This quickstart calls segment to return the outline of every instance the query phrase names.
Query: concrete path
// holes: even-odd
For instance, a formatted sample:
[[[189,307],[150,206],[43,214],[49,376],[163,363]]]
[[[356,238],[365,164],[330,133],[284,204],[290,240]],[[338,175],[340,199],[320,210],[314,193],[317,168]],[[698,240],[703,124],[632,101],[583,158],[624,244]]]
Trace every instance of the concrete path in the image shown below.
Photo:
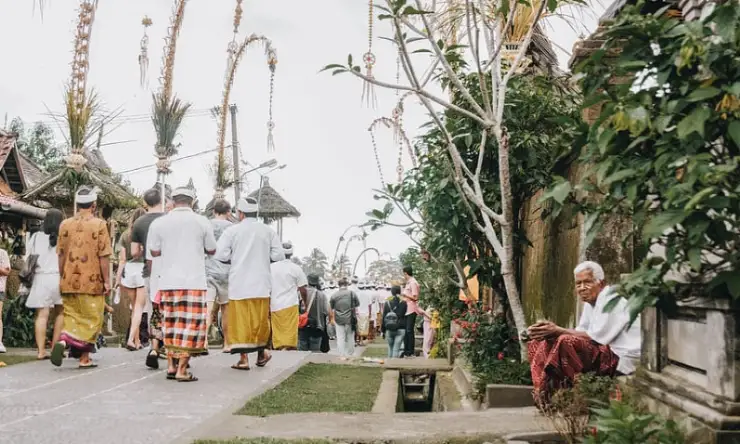
[[[264,418],[232,415],[227,417],[219,424],[201,430],[192,438],[211,439],[230,439],[235,437],[256,438],[265,437],[291,439],[331,439],[353,442],[358,440],[397,441],[423,442],[447,438],[467,436],[503,437],[513,433],[545,431],[551,430],[549,423],[533,408],[520,408],[518,409],[492,409],[476,412],[408,413],[386,414],[348,414],[326,413],[277,415]]]
[[[55,368],[48,361],[23,364],[0,369],[0,444],[59,444],[87,442],[106,444],[128,444],[169,443],[212,418],[234,410],[250,397],[278,383],[294,371],[308,357],[308,353],[298,352],[276,353],[267,367],[260,369],[255,366],[248,373],[229,369],[237,358],[214,350],[210,356],[192,360],[192,371],[200,380],[191,384],[165,380],[165,365],[157,372],[144,367],[145,351],[131,352],[118,348],[104,348],[95,357],[99,367],[92,370],[78,370],[76,360],[68,359],[62,368]],[[251,355],[249,360],[256,363],[256,355]]]

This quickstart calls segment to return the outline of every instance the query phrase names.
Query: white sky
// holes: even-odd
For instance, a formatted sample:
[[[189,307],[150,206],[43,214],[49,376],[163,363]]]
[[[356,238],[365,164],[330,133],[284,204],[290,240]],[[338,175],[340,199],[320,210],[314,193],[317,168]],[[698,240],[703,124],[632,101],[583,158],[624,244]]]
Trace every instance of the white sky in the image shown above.
[[[375,117],[388,116],[395,105],[394,93],[378,89],[378,110],[361,108],[362,81],[347,74],[335,77],[318,71],[329,63],[345,63],[350,52],[358,63],[367,46],[367,0],[246,0],[240,35],[263,34],[271,39],[279,54],[274,107],[276,153],[266,152],[269,73],[262,48],[255,47],[247,53],[240,66],[230,101],[239,105],[238,132],[243,155],[254,165],[274,157],[287,168],[270,174],[271,185],[303,213],[299,221],[286,220],[284,239],[293,241],[297,255],[304,256],[315,246],[332,258],[339,236],[349,226],[367,221],[366,212],[379,206],[371,191],[381,185],[367,128]],[[103,142],[134,141],[103,147],[105,158],[116,171],[125,171],[153,163],[154,130],[148,118],[152,90],[158,86],[161,53],[173,2],[169,0],[101,0],[92,34],[89,84],[95,88],[108,109],[123,109],[120,127]],[[78,0],[48,0],[43,22],[38,12],[33,14],[35,0],[0,0],[0,40],[3,44],[0,89],[0,116],[20,117],[28,124],[34,121],[54,122],[46,113],[61,111],[63,85],[68,81]],[[189,0],[179,41],[174,76],[177,96],[192,103],[193,116],[186,119],[181,135],[181,157],[216,147],[216,123],[205,111],[221,102],[227,45],[232,35],[233,0]],[[174,163],[169,183],[183,186],[192,176],[202,204],[211,199],[214,185],[208,169],[216,154],[209,154]],[[553,23],[548,32],[557,47],[570,49],[579,35],[595,28],[594,12],[579,18],[579,32],[562,23]],[[138,58],[142,16],[150,16],[155,23],[150,29],[150,90],[140,88]],[[411,244],[398,229],[388,228],[371,233],[367,245],[396,256]],[[396,56],[391,43],[376,38],[374,50],[377,56],[376,77],[393,82],[396,72]],[[376,134],[385,180],[394,182],[397,152],[388,129]],[[425,119],[423,110],[408,103],[404,120],[410,138]],[[149,169],[124,175],[141,191],[154,184],[156,171]],[[375,36],[388,36],[388,24],[379,22]],[[363,249],[357,242],[348,249],[352,259]],[[248,179],[252,190],[258,186],[259,176],[252,174]],[[567,63],[568,55],[560,51],[561,66]]]

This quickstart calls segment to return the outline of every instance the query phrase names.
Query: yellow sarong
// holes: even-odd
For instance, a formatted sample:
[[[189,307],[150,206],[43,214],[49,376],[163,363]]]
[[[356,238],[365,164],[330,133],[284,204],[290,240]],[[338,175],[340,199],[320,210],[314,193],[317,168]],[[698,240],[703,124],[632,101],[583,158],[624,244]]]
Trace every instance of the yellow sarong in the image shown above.
[[[270,297],[237,300],[230,300],[227,312],[228,326],[228,340],[232,353],[251,353],[264,349],[268,344],[270,337]]]
[[[85,351],[94,351],[97,337],[102,328],[104,317],[105,301],[104,296],[100,295],[78,294],[62,294],[64,319],[61,339],[66,342],[69,346]]]
[[[296,349],[298,345],[298,328],[299,306],[295,306],[286,308],[281,310],[275,311],[271,313],[272,339],[273,348],[277,350],[284,348]]]

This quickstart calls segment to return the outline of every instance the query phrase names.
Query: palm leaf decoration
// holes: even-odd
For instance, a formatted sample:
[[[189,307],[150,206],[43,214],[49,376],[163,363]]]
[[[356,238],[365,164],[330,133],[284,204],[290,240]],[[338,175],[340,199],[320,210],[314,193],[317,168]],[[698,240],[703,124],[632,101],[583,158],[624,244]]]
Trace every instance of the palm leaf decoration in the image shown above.
[[[175,140],[179,133],[180,127],[192,104],[181,101],[178,97],[169,98],[162,92],[153,94],[152,120],[155,130],[157,142],[155,148],[156,156],[168,158],[177,154],[179,145],[175,145]]]
[[[67,87],[64,94],[65,114],[63,117],[67,127],[68,131],[66,138],[72,151],[81,150],[87,146],[91,138],[96,133],[92,130],[93,123],[100,110],[100,104],[98,96],[94,90],[88,92],[84,92],[82,96],[78,95],[71,87]]]

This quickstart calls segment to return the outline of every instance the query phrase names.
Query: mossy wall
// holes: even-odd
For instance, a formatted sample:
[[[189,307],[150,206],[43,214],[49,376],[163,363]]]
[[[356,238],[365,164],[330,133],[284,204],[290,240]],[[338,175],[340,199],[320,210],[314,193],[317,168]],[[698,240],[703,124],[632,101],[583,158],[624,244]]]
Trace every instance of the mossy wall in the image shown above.
[[[555,220],[541,220],[542,204],[537,202],[543,192],[538,192],[523,208],[523,222],[526,235],[532,246],[525,248],[522,258],[522,296],[525,315],[529,324],[533,323],[539,319],[547,319],[567,328],[576,325],[577,306],[574,288],[574,280],[572,271],[579,261],[580,251],[580,225],[578,215],[563,211]]]

